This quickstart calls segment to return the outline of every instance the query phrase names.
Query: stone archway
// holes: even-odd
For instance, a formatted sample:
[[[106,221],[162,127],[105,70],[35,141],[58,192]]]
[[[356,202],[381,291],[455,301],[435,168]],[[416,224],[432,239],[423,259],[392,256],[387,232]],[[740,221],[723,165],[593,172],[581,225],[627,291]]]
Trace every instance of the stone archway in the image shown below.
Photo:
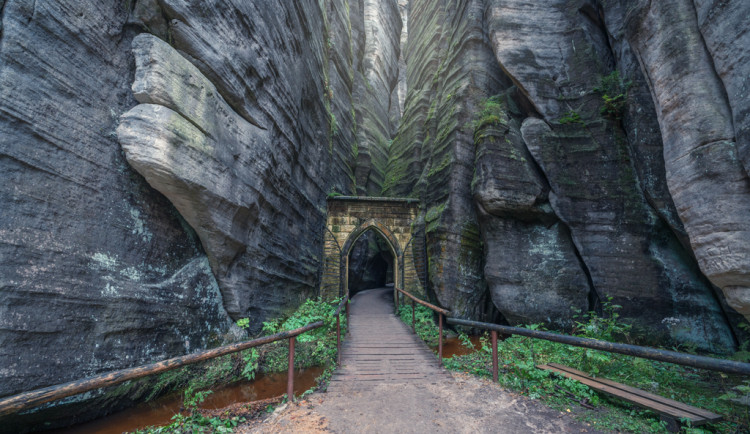
[[[326,233],[325,258],[326,269],[321,284],[321,297],[329,300],[348,293],[349,255],[356,241],[365,233],[372,230],[378,233],[386,242],[393,256],[394,283],[409,292],[425,297],[425,259],[419,248],[424,246],[423,240],[417,243],[413,240],[424,237],[419,231],[415,231],[420,201],[414,199],[340,196],[329,198]]]

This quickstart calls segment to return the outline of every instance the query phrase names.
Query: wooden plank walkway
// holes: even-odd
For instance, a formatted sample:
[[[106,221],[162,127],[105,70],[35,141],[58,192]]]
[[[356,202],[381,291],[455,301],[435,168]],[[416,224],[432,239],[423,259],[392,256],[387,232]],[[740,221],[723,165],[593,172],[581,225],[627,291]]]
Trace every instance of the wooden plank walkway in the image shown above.
[[[342,350],[342,366],[334,373],[327,391],[335,392],[350,388],[363,389],[371,388],[380,383],[435,383],[453,380],[451,376],[439,363],[437,357],[427,345],[413,333],[411,329],[393,314],[393,288],[381,288],[360,292],[353,297],[350,304],[350,333],[346,338]]]

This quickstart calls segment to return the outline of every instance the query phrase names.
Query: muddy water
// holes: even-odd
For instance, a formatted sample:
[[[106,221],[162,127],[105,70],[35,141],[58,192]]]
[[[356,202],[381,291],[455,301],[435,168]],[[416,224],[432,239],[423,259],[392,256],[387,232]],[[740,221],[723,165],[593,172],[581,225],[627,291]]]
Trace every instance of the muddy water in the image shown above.
[[[173,416],[181,410],[183,397],[179,394],[165,396],[149,403],[145,403],[104,418],[63,430],[50,431],[47,433],[62,434],[118,434],[144,428],[150,426],[160,426],[169,424]],[[251,382],[244,381],[216,389],[205,400],[199,407],[209,409],[222,408],[238,402],[247,402],[275,397],[286,394],[287,374],[285,373],[258,374],[255,380]],[[320,367],[295,370],[294,381],[295,394],[300,394],[316,385],[315,379],[323,373],[324,368]]]
[[[456,355],[465,355],[473,353],[481,348],[480,336],[469,336],[470,340],[474,347],[475,348],[467,348],[458,337],[454,337],[446,338],[443,343],[443,358],[450,358]],[[432,347],[433,351],[437,353],[439,347],[436,346]]]

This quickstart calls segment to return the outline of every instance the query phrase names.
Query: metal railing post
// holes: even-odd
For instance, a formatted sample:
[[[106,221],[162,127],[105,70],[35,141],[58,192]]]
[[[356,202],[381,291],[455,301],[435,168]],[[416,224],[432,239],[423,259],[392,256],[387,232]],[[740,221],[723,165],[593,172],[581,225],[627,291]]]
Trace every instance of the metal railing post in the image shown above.
[[[438,350],[439,360],[442,365],[443,355],[443,314],[439,312],[438,314],[439,316],[439,337]]]
[[[340,313],[338,313],[336,317],[337,337],[337,362],[340,367],[341,364],[341,343],[340,322]]]
[[[493,378],[493,382],[498,382],[498,345],[497,343],[498,335],[497,331],[491,331],[492,351],[492,360],[493,366],[492,370]]]
[[[416,333],[415,320],[415,303],[413,299],[411,304],[412,306],[412,324],[413,332]]]
[[[294,401],[294,356],[296,336],[289,339],[289,363],[288,372],[287,393],[287,397],[289,402]]]
[[[347,334],[351,333],[350,332],[351,327],[350,324],[350,312],[348,295],[347,293],[347,300],[346,298],[345,308],[347,324]]]

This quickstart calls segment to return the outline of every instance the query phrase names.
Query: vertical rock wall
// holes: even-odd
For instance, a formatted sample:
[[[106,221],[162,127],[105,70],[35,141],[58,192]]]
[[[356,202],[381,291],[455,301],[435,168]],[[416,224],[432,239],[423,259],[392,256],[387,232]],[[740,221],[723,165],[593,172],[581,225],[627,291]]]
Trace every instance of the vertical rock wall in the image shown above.
[[[357,149],[355,177],[358,195],[378,196],[381,192],[390,144],[400,117],[400,109],[398,105],[397,90],[399,75],[400,38],[402,25],[401,14],[396,1],[366,0],[363,2],[364,12],[364,45],[356,50],[354,105],[357,115]]]
[[[597,309],[609,297],[651,335],[721,352],[737,344],[731,328],[749,311],[750,119],[750,29],[745,22],[750,3],[706,0],[627,1],[565,0],[309,0],[292,2],[153,0],[124,2],[0,0],[0,174],[0,396],[185,353],[220,343],[236,318],[250,317],[253,328],[316,294],[320,271],[326,195],[333,192],[416,197],[422,200],[420,223],[426,225],[431,295],[459,316],[488,319],[497,315],[512,323],[547,322],[563,327],[570,325],[572,308]]]
[[[742,2],[691,1],[683,0],[654,3],[642,1],[634,3],[614,2],[603,7],[608,21],[624,21],[618,35],[629,42],[649,84],[664,142],[664,157],[669,189],[690,240],[690,244],[701,269],[712,282],[723,290],[729,304],[747,317],[750,313],[750,242],[750,222],[747,218],[750,212],[750,180],[748,176],[748,159],[750,112],[748,100],[750,61],[750,31],[744,19],[750,11],[750,4]]]
[[[358,183],[355,173],[366,165],[357,158],[358,143],[383,163],[394,122],[391,105],[398,74],[400,14],[396,1],[313,0],[300,2],[143,0],[105,5],[90,1],[70,2],[2,1],[0,137],[0,163],[4,181],[0,190],[0,370],[0,396],[179,355],[222,343],[234,320],[249,316],[253,328],[317,294],[327,193],[334,191],[352,194],[357,185],[379,192],[383,169],[372,171]]]
[[[641,72],[643,60],[626,32],[633,26],[624,6],[600,6],[597,1],[567,0],[534,3],[500,0],[450,2],[413,0],[409,5],[408,41],[405,49],[407,94],[401,126],[391,151],[384,189],[385,193],[423,198],[430,259],[430,282],[438,301],[460,315],[480,316],[485,282],[498,313],[511,323],[546,322],[569,326],[573,308],[598,309],[606,298],[623,307],[622,314],[652,335],[695,344],[716,351],[731,349],[736,344],[729,318],[737,319],[701,272],[707,270],[674,191],[667,144],[670,138],[651,96],[656,85]],[[725,8],[704,6],[703,18],[726,12]],[[714,35],[716,51],[728,50],[726,41]],[[734,78],[733,87],[740,93],[743,80]],[[741,206],[731,201],[715,211]],[[727,110],[720,118],[731,123],[733,118]],[[694,195],[691,204],[708,203]],[[637,31],[645,40],[652,37],[644,30]],[[725,65],[727,72],[742,62]],[[704,32],[710,33],[711,24],[704,24]]]
[[[409,5],[408,37],[405,52],[407,93],[404,104],[404,114],[390,153],[384,191],[388,195],[418,197],[423,201],[429,266],[428,273],[433,293],[439,303],[451,309],[456,315],[477,317],[481,312],[486,294],[482,273],[482,261],[480,233],[471,193],[471,183],[474,171],[473,130],[470,125],[479,99],[497,89],[501,74],[488,46],[483,26],[483,1],[412,1]]]
[[[125,161],[115,133],[119,116],[135,103],[130,89],[133,71],[130,43],[136,31],[128,25],[130,13],[122,3],[4,1],[0,47],[0,171],[0,308],[0,390],[2,396],[185,353],[218,343],[231,324],[209,264],[193,231],[166,198],[152,189]]]

